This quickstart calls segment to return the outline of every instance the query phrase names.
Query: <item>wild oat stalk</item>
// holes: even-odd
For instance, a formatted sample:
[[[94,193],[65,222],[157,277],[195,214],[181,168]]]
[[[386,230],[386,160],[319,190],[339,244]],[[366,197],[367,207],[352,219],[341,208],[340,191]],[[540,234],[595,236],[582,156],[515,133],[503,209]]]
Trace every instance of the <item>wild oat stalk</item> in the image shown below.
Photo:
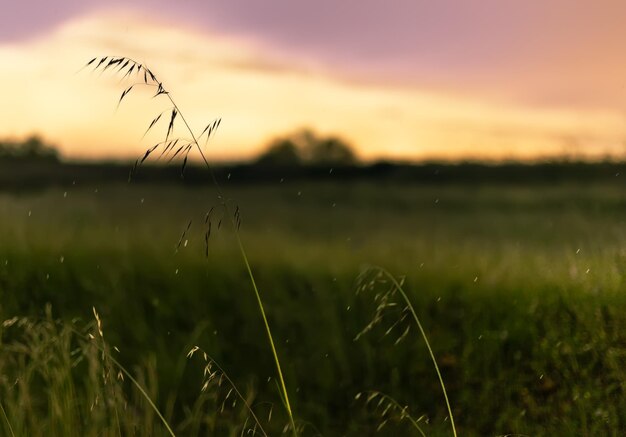
[[[4,405],[0,402],[0,409],[11,435],[43,435],[48,434],[68,436],[94,434],[88,430],[97,430],[98,435],[126,435],[137,431],[133,424],[139,415],[138,405],[129,405],[122,392],[121,382],[128,378],[160,419],[171,437],[175,434],[146,391],[124,366],[111,355],[109,347],[105,341],[100,317],[94,309],[95,324],[90,324],[84,329],[78,329],[73,321],[65,323],[52,318],[51,307],[47,306],[45,319],[18,317],[3,321],[0,326],[5,329],[14,329],[11,340],[1,348],[4,380],[0,377],[0,396],[11,397],[9,404],[14,415],[15,429],[9,421]],[[110,408],[116,409],[114,421],[108,422],[97,413],[98,408],[106,410]],[[40,417],[40,407],[47,404],[51,408],[47,417]],[[81,376],[87,379],[83,381],[74,379]],[[117,407],[124,420],[119,420]],[[13,382],[7,384],[8,374]],[[114,366],[119,369],[115,378]],[[85,400],[92,398],[91,406]]]
[[[262,299],[243,244],[239,232],[241,221],[238,207],[233,211],[226,200],[212,168],[203,151],[200,142],[204,137],[205,146],[211,136],[220,125],[221,119],[217,119],[207,124],[200,134],[196,135],[170,93],[163,84],[147,66],[127,57],[106,56],[101,58],[93,58],[85,66],[93,66],[94,71],[99,70],[104,71],[108,69],[115,70],[119,74],[123,74],[122,79],[135,76],[138,80],[123,91],[118,101],[118,105],[135,88],[141,86],[151,87],[156,89],[154,97],[165,96],[172,106],[161,113],[151,121],[144,135],[156,125],[164,114],[169,114],[169,121],[164,141],[158,143],[147,149],[143,156],[137,160],[131,171],[131,175],[153,152],[160,150],[159,160],[162,157],[169,158],[168,162],[178,156],[183,158],[181,173],[183,173],[188,160],[189,153],[194,149],[198,151],[217,191],[219,201],[232,225],[238,248],[246,268],[247,273],[255,295],[265,328],[275,363],[280,384],[281,397],[288,415],[293,434],[298,435],[289,398],[278,355],[269,323],[265,311]],[[173,132],[177,118],[182,121],[191,138],[169,138]],[[210,211],[207,215],[208,228],[205,234],[205,240],[208,254],[208,240],[211,230]]]
[[[457,433],[451,408],[446,388],[433,351],[425,331],[417,314],[401,283],[385,269],[381,267],[375,266],[367,269],[360,275],[357,293],[368,290],[373,290],[377,283],[391,283],[391,287],[384,291],[375,295],[374,299],[377,305],[373,320],[354,338],[357,340],[363,335],[373,329],[374,326],[380,323],[389,311],[400,312],[399,318],[393,324],[384,334],[389,335],[396,327],[400,327],[409,315],[416,324],[425,343],[440,383],[451,424],[453,436],[457,437]],[[403,340],[408,335],[410,324],[403,331],[396,341],[396,344]],[[395,298],[396,291],[400,294],[402,302],[397,302]],[[388,400],[392,398],[387,397]]]
[[[376,410],[381,409],[383,410],[380,412],[382,421],[376,431],[380,431],[384,426],[392,417],[392,413],[397,413],[397,421],[408,420],[411,426],[419,432],[421,436],[426,437],[426,435],[418,423],[425,417],[423,416],[416,419],[408,412],[408,406],[401,406],[395,399],[388,395],[379,391],[360,392],[355,396],[355,400],[359,400],[364,396],[366,405],[373,404]]]
[[[216,383],[219,388],[224,381],[231,387],[222,403],[222,410],[230,395],[234,393],[238,399],[242,402],[245,408],[250,414],[254,423],[252,428],[247,428],[247,420],[242,429],[242,435],[246,432],[255,435],[259,432],[265,437],[269,437],[260,422],[258,417],[247,400],[232,380],[219,364],[208,354],[198,346],[194,346],[187,354],[187,358],[191,359],[196,352],[202,355],[205,364],[203,370],[204,381],[201,390],[204,393],[212,383]],[[235,404],[237,399],[234,400],[233,405]]]
[[[137,389],[148,403],[153,411],[155,412],[171,436],[176,437],[169,424],[141,384],[135,379],[125,367],[112,356],[104,339],[102,322],[95,308],[96,307],[92,307],[97,329],[102,345],[95,343],[96,337],[92,334],[84,335],[72,328],[73,332],[84,339],[92,340],[94,347],[101,352],[101,356],[104,367],[104,374],[106,379],[110,373],[110,362],[119,369],[118,378],[123,380],[123,375],[125,375]],[[122,435],[120,428],[117,408],[117,404],[115,404],[116,419],[119,435]]]

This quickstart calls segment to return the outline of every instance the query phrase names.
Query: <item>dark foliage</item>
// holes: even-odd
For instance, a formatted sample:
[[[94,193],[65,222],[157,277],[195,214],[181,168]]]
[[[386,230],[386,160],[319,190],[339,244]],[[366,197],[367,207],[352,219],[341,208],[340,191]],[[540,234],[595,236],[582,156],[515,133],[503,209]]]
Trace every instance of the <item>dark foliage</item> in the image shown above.
[[[21,161],[26,162],[30,161],[37,162],[59,162],[59,154],[55,147],[45,143],[39,136],[33,135],[20,142],[7,140],[0,142],[0,161]]]
[[[287,136],[275,139],[268,147],[266,151],[256,161],[257,165],[270,166],[278,166],[301,165],[319,166],[323,165],[346,166],[357,164],[357,158],[350,145],[338,137],[321,137],[309,130],[301,130]]]

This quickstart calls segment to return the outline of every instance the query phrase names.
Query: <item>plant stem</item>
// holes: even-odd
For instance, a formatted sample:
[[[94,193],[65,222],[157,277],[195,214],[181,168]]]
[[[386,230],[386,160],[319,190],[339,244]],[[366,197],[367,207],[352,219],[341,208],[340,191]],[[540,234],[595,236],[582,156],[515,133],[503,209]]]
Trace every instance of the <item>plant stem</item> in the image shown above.
[[[74,334],[86,341],[89,342],[113,363],[117,366],[120,370],[133,384],[137,388],[153,410],[158,416],[171,436],[176,437],[175,434],[164,417],[161,413],[148,394],[134,377],[127,371],[125,367],[110,354],[105,348],[100,346],[95,342],[91,342],[92,338],[88,337],[72,327],[71,330]]]
[[[136,74],[143,68],[144,72],[144,85],[153,86],[158,86],[157,95],[165,94],[173,106],[173,113],[167,135],[173,127],[174,118],[177,113],[183,121],[206,167],[210,174],[218,195],[219,200],[230,219],[237,240],[239,251],[242,257],[251,283],[254,290],[257,301],[272,351],[280,383],[281,397],[285,405],[293,432],[293,436],[298,436],[285,382],[281,369],[280,362],[271,331],[265,312],[264,305],[248,260],[247,255],[239,234],[238,226],[223,195],[219,184],[211,166],[202,150],[197,138],[183,114],[176,103],[160,81],[155,76],[150,69],[130,58],[124,57],[117,58],[108,56],[101,59],[93,69],[97,70],[108,58],[110,62],[103,67],[104,72],[109,66],[122,64],[118,71],[129,68],[124,77],[131,74],[137,66]],[[132,85],[121,95],[118,105],[131,90]],[[94,58],[85,65],[90,65],[98,59]],[[151,153],[147,151],[145,158]],[[150,84],[148,80],[148,74],[150,78]],[[148,129],[154,125],[154,121]],[[211,135],[209,131],[207,138]]]
[[[238,227],[223,195],[219,184],[213,170],[199,144],[195,135],[183,114],[168,92],[166,95],[183,121],[192,138],[194,143],[208,170],[218,193],[218,197],[230,220],[238,245],[239,250],[245,265],[247,273],[255,294],[270,345],[275,363],[282,393],[282,397],[287,411],[294,436],[297,436],[297,431],[287,390],[278,355],[271,330],[265,311],[262,299],[253,273],[248,259],[247,254],[240,236]]]
[[[15,435],[10,422],[7,415],[5,410],[1,402],[0,403],[0,409],[1,409],[5,420],[8,426],[10,433],[12,437],[15,437]]]
[[[439,380],[445,400],[448,413],[450,418],[453,436],[457,437],[457,433],[451,408],[444,382],[431,346],[425,331],[420,321],[412,304],[402,286],[393,275],[392,275],[385,269],[381,267],[377,267],[375,268],[389,278],[400,293],[406,303],[419,330],[425,343]]]

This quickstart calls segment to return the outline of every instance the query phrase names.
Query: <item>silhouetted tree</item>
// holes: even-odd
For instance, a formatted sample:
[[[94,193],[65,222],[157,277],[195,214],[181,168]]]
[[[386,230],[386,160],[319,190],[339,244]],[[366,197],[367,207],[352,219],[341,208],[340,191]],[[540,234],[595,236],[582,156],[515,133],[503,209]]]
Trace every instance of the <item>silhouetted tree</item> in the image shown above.
[[[317,141],[308,147],[310,148],[307,159],[308,162],[314,165],[354,165],[357,160],[355,155],[350,146],[340,139],[335,137],[330,137]]]
[[[337,137],[320,137],[310,130],[304,129],[291,134],[285,137],[279,138],[270,143],[267,150],[258,158],[256,162],[261,165],[335,165],[339,166],[344,165],[353,165],[357,162],[357,158],[351,147],[344,141]]]
[[[267,151],[262,154],[257,160],[257,163],[261,165],[271,165],[284,166],[297,165],[301,164],[301,160],[297,146],[291,139],[281,139],[275,141],[269,146]]]
[[[35,135],[33,135],[21,142],[9,141],[4,141],[0,142],[0,159],[5,160],[38,161],[42,161],[55,162],[59,161],[59,155],[57,150],[53,147],[43,142],[41,138]]]

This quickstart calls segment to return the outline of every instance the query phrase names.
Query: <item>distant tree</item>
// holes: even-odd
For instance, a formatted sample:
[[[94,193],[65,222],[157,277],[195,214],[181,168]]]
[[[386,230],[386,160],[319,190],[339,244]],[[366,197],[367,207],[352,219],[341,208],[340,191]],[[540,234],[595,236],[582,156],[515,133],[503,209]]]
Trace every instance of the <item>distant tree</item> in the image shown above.
[[[39,136],[33,135],[21,142],[9,141],[0,141],[0,159],[5,160],[40,161],[57,162],[59,159],[59,154],[56,148],[45,143]]]
[[[268,146],[267,150],[260,155],[256,162],[263,165],[353,165],[357,162],[357,158],[351,147],[344,141],[337,137],[320,137],[310,130],[303,129],[284,137],[276,139]]]
[[[350,146],[340,139],[335,137],[328,137],[315,142],[311,145],[308,155],[308,162],[314,165],[354,165],[357,160],[355,155]]]
[[[273,142],[263,154],[257,159],[257,163],[261,165],[273,165],[282,166],[299,165],[301,164],[301,160],[298,148],[292,140],[288,139],[280,139]]]

